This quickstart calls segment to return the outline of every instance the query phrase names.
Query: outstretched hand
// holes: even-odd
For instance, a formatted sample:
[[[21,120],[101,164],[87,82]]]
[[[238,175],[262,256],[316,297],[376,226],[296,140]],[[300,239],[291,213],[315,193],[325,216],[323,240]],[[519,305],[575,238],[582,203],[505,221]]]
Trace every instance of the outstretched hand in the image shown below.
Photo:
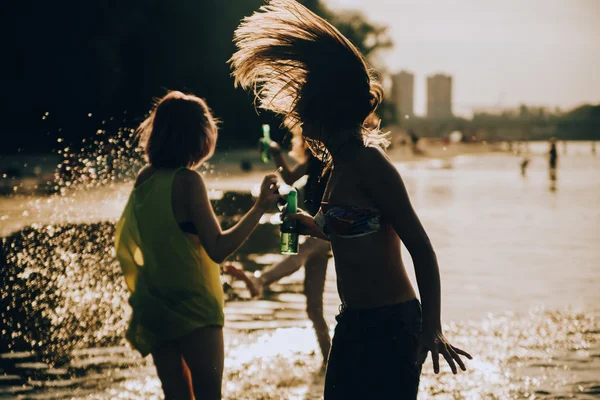
[[[458,370],[456,364],[458,364],[463,371],[466,371],[466,367],[460,356],[464,356],[471,360],[473,358],[470,354],[463,350],[451,345],[447,339],[444,336],[441,331],[436,331],[432,332],[424,332],[422,339],[422,352],[420,361],[424,362],[427,357],[427,353],[431,351],[434,373],[438,374],[440,370],[439,361],[439,355],[442,355],[452,370],[453,374],[457,374]]]

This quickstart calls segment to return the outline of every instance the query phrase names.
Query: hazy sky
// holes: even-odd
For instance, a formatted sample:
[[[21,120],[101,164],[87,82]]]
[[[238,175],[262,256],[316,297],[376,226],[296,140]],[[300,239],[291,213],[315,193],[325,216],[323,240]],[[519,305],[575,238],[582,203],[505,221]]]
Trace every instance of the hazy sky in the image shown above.
[[[390,73],[404,69],[415,72],[415,112],[423,115],[425,108],[425,77],[438,71],[454,76],[453,89],[454,113],[469,115],[475,107],[511,107],[522,103],[570,108],[584,102],[600,103],[600,0],[324,0],[333,9],[348,8],[362,10],[372,21],[387,25],[395,47],[381,57]]]

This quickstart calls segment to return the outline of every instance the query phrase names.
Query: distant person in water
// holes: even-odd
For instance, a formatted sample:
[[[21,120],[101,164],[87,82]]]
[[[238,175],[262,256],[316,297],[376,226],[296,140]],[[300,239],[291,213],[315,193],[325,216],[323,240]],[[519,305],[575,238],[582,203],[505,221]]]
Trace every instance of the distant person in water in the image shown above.
[[[419,149],[418,144],[420,140],[419,136],[417,136],[415,132],[412,128],[408,130],[408,131],[411,141],[411,150],[414,155],[420,155],[424,152]]]
[[[551,138],[549,142],[549,150],[548,154],[549,164],[549,178],[551,182],[551,189],[555,189],[556,182],[557,178],[557,169],[558,157],[556,143],[556,139]]]
[[[529,147],[529,146],[528,142],[523,142],[523,146],[522,153],[523,154],[522,159],[520,164],[521,174],[523,178],[525,178],[527,173],[527,168],[530,162]],[[519,151],[521,148],[520,146]]]
[[[389,142],[378,129],[366,129],[364,122],[383,100],[383,90],[356,47],[333,26],[294,0],[272,0],[257,13],[244,19],[233,36],[238,48],[231,60],[236,84],[254,90],[260,107],[283,116],[285,125],[290,129],[301,129],[314,156],[331,165],[331,172],[319,211],[315,217],[305,212],[285,216],[289,220],[298,220],[301,233],[331,241],[337,275],[338,291],[342,302],[332,343],[325,381],[325,400],[344,399],[413,399],[417,396],[422,363],[430,351],[432,355],[434,373],[440,372],[439,358],[441,354],[453,372],[466,368],[461,356],[470,357],[468,353],[450,344],[442,332],[439,268],[433,247],[412,206],[400,175],[381,147]],[[413,259],[423,310],[409,279],[401,257],[401,242],[406,245]]]
[[[305,269],[304,290],[306,297],[306,308],[308,316],[313,324],[323,358],[323,366],[326,366],[331,344],[329,329],[323,314],[323,297],[327,267],[330,256],[330,245],[328,241],[317,238],[310,237],[300,245],[298,254],[287,256],[281,261],[267,268],[257,277],[247,273],[232,264],[225,266],[225,272],[244,281],[253,295],[262,295],[264,288],[286,276],[291,275],[304,265]],[[291,185],[307,174],[308,179],[304,189],[305,208],[312,216],[318,212],[329,174],[323,170],[327,167],[308,150],[300,132],[292,137],[292,156],[298,162],[291,168],[281,154],[281,148],[277,142],[271,141],[271,153],[276,165],[281,168],[281,176],[285,183]]]
[[[133,310],[126,338],[144,356],[151,353],[166,399],[220,399],[224,359],[223,330],[223,292],[218,264],[239,248],[252,232],[265,212],[277,200],[277,175],[271,174],[264,177],[259,197],[250,211],[233,227],[226,231],[222,231],[209,200],[207,189],[201,175],[193,170],[213,154],[217,139],[217,126],[205,101],[195,96],[173,91],[162,98],[138,129],[148,164],[139,171],[135,184],[116,230],[116,254],[131,294],[129,302]]]
[[[526,154],[522,159],[520,164],[521,174],[524,179],[526,176],[527,168],[529,164],[530,160],[528,156]]]

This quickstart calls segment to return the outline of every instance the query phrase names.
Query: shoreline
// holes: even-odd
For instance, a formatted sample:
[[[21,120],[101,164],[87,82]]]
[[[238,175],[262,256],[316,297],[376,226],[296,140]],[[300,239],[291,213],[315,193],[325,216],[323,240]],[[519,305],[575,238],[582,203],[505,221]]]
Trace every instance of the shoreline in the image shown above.
[[[0,195],[0,237],[5,237],[28,226],[36,227],[51,224],[109,221],[118,218],[131,189],[132,181],[111,181],[107,184],[102,184],[100,180],[62,187],[50,193],[42,189],[56,184],[41,186],[30,180],[18,183],[11,180],[10,187],[21,185],[21,190],[9,191],[8,195]],[[248,197],[256,191],[265,173],[274,172],[274,163],[263,164],[258,160],[256,148],[218,153],[197,171],[203,175],[213,204],[223,199],[232,205],[247,206],[252,201]],[[459,156],[470,155],[476,156],[501,152],[496,145],[472,144],[455,144],[447,146],[426,144],[421,154],[415,156],[408,146],[398,146],[389,150],[388,154],[395,164],[414,164],[439,160],[443,162]],[[252,166],[249,171],[242,171],[241,166],[244,161]],[[295,162],[285,153],[286,161]],[[437,163],[433,166],[444,168],[444,164]]]
[[[0,196],[6,197],[19,196],[48,196],[58,194],[63,190],[70,188],[59,184],[56,180],[58,175],[56,165],[60,164],[60,155],[50,154],[10,155],[0,155]],[[275,169],[272,163],[264,164],[258,161],[258,153],[256,149],[236,149],[217,152],[214,156],[198,169],[204,176],[207,182],[213,182],[218,190],[224,190],[218,187],[219,180],[226,178],[231,174],[240,175],[246,174],[250,176],[257,172],[271,172]],[[485,153],[503,151],[498,144],[477,143],[444,145],[438,142],[423,140],[426,145],[420,145],[417,154],[413,153],[408,145],[395,147],[387,150],[388,155],[396,163],[427,161],[433,159],[447,159],[460,155]],[[295,163],[285,151],[284,157],[288,163]]]

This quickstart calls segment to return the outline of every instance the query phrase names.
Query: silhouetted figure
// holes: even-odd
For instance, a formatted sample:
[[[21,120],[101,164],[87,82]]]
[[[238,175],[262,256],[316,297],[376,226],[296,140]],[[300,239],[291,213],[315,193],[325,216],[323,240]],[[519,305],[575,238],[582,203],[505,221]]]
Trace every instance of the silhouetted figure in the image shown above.
[[[553,137],[550,141],[549,158],[549,176],[551,183],[550,190],[556,190],[556,185],[557,175],[556,171],[557,167],[558,157],[556,145],[556,141]]]
[[[414,130],[409,128],[408,133],[409,134],[411,141],[411,149],[413,154],[418,155],[418,154],[422,154],[422,152],[418,147],[418,143],[420,139],[416,134]]]
[[[324,317],[323,308],[323,297],[328,263],[330,256],[330,242],[321,239],[310,237],[300,245],[298,254],[288,256],[276,263],[264,269],[259,276],[245,272],[234,264],[229,264],[224,267],[225,272],[245,282],[252,296],[261,296],[265,288],[284,277],[291,275],[303,266],[305,267],[304,293],[306,297],[306,308],[307,314],[313,325],[323,357],[323,369],[327,364],[331,343],[329,332],[329,327]],[[308,179],[304,189],[304,207],[312,216],[316,215],[319,211],[326,184],[329,177],[329,172],[323,172],[327,167],[309,151],[300,131],[296,130],[293,132],[291,156],[298,162],[291,167],[281,154],[281,148],[277,142],[271,141],[270,146],[271,156],[280,171],[281,176],[287,185],[291,185],[307,174]]]
[[[409,129],[409,131],[408,132],[412,142],[413,146],[415,146],[419,143],[418,142],[420,139],[416,134],[413,129]]]
[[[330,241],[334,256],[339,294],[342,301],[332,342],[325,380],[324,399],[417,399],[422,364],[428,352],[432,353],[435,374],[439,372],[439,359],[445,360],[454,373],[467,368],[460,356],[471,358],[468,353],[450,344],[442,332],[439,268],[433,247],[412,207],[400,174],[379,146],[386,147],[389,141],[378,129],[370,129],[363,123],[384,99],[383,89],[357,48],[334,27],[298,2],[290,0],[272,0],[260,12],[244,19],[234,36],[238,50],[231,59],[236,84],[255,92],[257,102],[262,108],[281,115],[285,125],[291,129],[300,129],[314,156],[333,166],[318,213],[314,216],[304,211],[286,215],[286,220],[297,220],[299,233]],[[400,252],[403,241],[412,257],[422,306],[408,277]]]
[[[530,162],[529,152],[529,145],[527,141],[523,141],[521,146],[518,147],[518,154],[522,154],[522,157],[520,165],[522,178],[526,178],[527,168]]]
[[[526,178],[526,172],[528,165],[530,161],[528,157],[526,155],[522,160],[520,164],[521,172],[522,177]]]
[[[591,143],[591,154],[595,156],[596,154],[596,143],[597,142],[593,141]]]
[[[218,266],[242,245],[258,224],[263,215],[278,199],[276,174],[267,174],[263,180],[259,196],[254,205],[236,225],[223,232],[212,208],[203,178],[194,170],[214,153],[218,134],[216,123],[205,101],[195,96],[173,91],[162,98],[138,129],[141,144],[148,164],[141,169],[117,227],[115,235],[115,250],[128,288],[131,293],[130,303],[132,311],[126,336],[130,343],[143,356],[151,354],[166,399],[221,399],[221,388],[224,360],[223,328],[224,320],[224,297]]]
[[[242,159],[240,163],[240,169],[245,172],[250,172],[253,168],[251,161],[250,161],[246,159]]]

